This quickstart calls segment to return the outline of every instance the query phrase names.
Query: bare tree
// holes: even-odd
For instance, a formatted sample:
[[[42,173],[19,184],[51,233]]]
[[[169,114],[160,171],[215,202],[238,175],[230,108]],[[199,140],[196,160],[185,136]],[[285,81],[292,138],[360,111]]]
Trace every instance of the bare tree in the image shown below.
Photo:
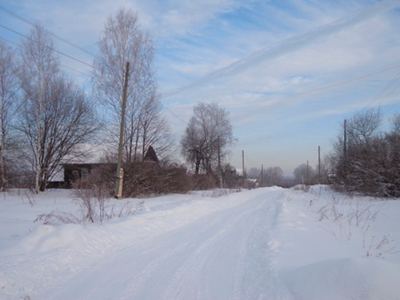
[[[184,135],[181,140],[181,152],[187,161],[191,163],[195,166],[195,173],[198,174],[201,167],[206,173],[211,174],[220,167],[228,152],[228,147],[233,145],[234,141],[231,124],[229,118],[229,113],[225,110],[221,108],[215,103],[208,104],[206,103],[200,103],[192,109],[194,114],[190,120]]]
[[[1,134],[0,157],[1,179],[1,190],[3,191],[7,190],[8,180],[6,173],[5,151],[10,149],[12,142],[10,134],[10,125],[17,111],[18,103],[17,93],[19,89],[19,82],[17,74],[18,66],[15,58],[15,54],[14,50],[2,41],[0,41],[0,83],[1,105],[0,110]]]
[[[124,81],[125,63],[130,62],[124,135],[124,142],[125,158],[127,162],[139,161],[143,159],[145,149],[151,142],[160,152],[162,147],[154,145],[169,135],[165,119],[160,116],[160,104],[157,98],[157,88],[152,66],[154,53],[152,38],[140,29],[137,15],[130,10],[121,8],[115,16],[109,16],[98,42],[100,54],[94,61],[95,67],[92,78],[93,88],[96,96],[105,106],[108,110],[112,112],[109,116],[111,123],[110,129],[112,137],[118,136],[115,131],[121,121],[122,89]]]
[[[195,167],[195,174],[199,174],[201,164],[204,158],[204,154],[206,151],[206,140],[203,136],[201,129],[195,117],[192,117],[189,122],[188,126],[185,130],[185,134],[181,140],[181,153],[184,158]]]
[[[264,171],[264,176],[263,174],[264,181],[267,186],[271,186],[278,185],[282,184],[282,183],[284,179],[284,175],[283,170],[279,167],[270,167],[265,170]]]
[[[319,166],[317,163],[317,168],[321,169],[320,170],[319,184],[326,184],[331,183],[333,179],[334,181],[335,175],[335,166],[337,165],[336,161],[336,157],[331,153],[327,153],[329,154],[324,155]]]
[[[42,123],[43,103],[46,91],[48,91],[51,80],[59,71],[59,60],[55,53],[53,46],[53,42],[48,33],[44,28],[39,25],[35,25],[30,32],[27,39],[22,41],[22,52],[21,50],[22,64],[21,83],[25,98],[26,103],[25,107],[30,106],[35,112],[35,124],[30,125],[36,127],[35,134],[37,133],[35,149],[35,160],[34,164],[35,168],[35,189],[37,194],[39,192],[41,171],[40,154],[42,151]]]
[[[259,178],[261,173],[261,169],[254,167],[250,168],[247,172],[247,174],[246,174],[248,178],[253,179],[257,179]]]
[[[166,118],[161,114],[160,109],[161,111],[160,103],[155,94],[146,100],[143,104],[140,114],[139,119],[139,131],[141,135],[142,157],[146,153],[148,148],[152,145],[156,148],[158,153],[163,155],[164,157],[171,153],[173,139],[171,135],[170,130],[169,124]]]
[[[312,184],[315,176],[315,172],[313,168],[310,166],[306,164],[302,164],[295,168],[293,173],[295,177],[295,182],[297,183],[308,184]]]
[[[30,153],[33,153],[33,157],[28,155],[32,164],[36,163],[36,158],[39,157],[39,180],[40,190],[45,190],[49,180],[55,172],[65,156],[72,155],[76,145],[88,141],[94,134],[99,127],[94,108],[85,97],[85,93],[82,88],[78,87],[70,80],[59,74],[51,79],[43,95],[41,110],[34,102],[27,102],[21,110],[18,128],[26,137],[30,147]],[[40,135],[38,133],[38,127],[36,123],[39,118],[39,114],[41,114]],[[40,152],[37,153],[38,149],[36,144],[40,144]]]
[[[392,117],[390,120],[392,125],[391,132],[394,133],[400,134],[400,114],[397,114],[393,116]]]
[[[350,146],[354,144],[359,144],[368,143],[369,141],[377,131],[381,123],[381,119],[380,110],[371,109],[364,112],[359,112],[354,115],[347,123],[347,133],[349,144]]]

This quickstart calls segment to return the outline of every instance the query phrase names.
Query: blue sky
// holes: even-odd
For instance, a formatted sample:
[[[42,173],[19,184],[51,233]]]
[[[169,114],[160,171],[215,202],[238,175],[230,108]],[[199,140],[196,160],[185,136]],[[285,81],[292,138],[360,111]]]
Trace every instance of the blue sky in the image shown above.
[[[174,0],[88,1],[78,0],[58,1],[42,0],[1,1],[1,6],[30,21],[39,21],[49,30],[91,52],[97,53],[96,42],[107,17],[123,6],[137,11],[142,28],[153,36],[156,49],[155,66],[163,104],[169,109],[164,112],[169,120],[178,143],[191,116],[193,106],[200,102],[215,102],[229,111],[237,142],[229,161],[236,167],[241,168],[241,151],[245,151],[245,168],[280,166],[289,176],[298,165],[308,162],[314,167],[317,162],[317,150],[320,145],[322,154],[327,154],[343,120],[358,111],[380,106],[386,126],[390,116],[400,112],[400,10],[400,0],[380,1],[367,0],[353,1],[339,1],[295,0],[291,1],[225,0]],[[80,83],[86,86],[90,78],[78,72],[90,74],[90,66],[61,56],[63,65],[70,67],[66,71]],[[26,35],[30,25],[0,9],[0,24]],[[55,39],[55,44],[59,50],[90,64],[93,56]],[[22,37],[0,26],[0,37],[18,44]]]

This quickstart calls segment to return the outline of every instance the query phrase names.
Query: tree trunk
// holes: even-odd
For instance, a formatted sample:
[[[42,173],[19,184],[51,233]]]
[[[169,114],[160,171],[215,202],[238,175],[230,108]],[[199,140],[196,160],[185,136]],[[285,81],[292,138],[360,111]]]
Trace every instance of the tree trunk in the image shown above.
[[[6,185],[5,166],[4,157],[5,137],[5,122],[4,118],[5,112],[4,104],[5,100],[4,93],[2,93],[1,115],[1,135],[2,133],[1,141],[0,158],[1,170],[1,174],[2,184],[1,189],[3,192],[7,189]]]

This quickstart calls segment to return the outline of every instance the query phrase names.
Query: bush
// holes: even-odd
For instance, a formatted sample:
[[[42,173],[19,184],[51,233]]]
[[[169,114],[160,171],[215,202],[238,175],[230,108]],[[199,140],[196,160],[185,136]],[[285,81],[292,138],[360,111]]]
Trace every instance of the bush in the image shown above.
[[[212,189],[217,187],[217,178],[213,175],[208,175],[204,174],[198,175],[188,175],[185,167],[177,164],[165,162],[154,162],[144,161],[146,162],[123,164],[124,173],[123,186],[123,195],[125,198],[132,197],[140,197],[150,195],[158,195],[170,193],[186,193],[192,190],[203,190]],[[88,176],[87,180],[77,180],[72,183],[72,187],[83,193],[90,192],[84,190],[89,190],[93,197],[97,197],[99,192],[105,192],[107,196],[112,197],[115,189],[115,164],[100,164],[94,169],[92,169]],[[240,178],[235,174],[228,173],[225,177],[224,186],[231,188],[237,187],[237,183]],[[82,194],[80,198],[89,197]]]
[[[192,174],[191,180],[192,178],[192,189],[195,190],[205,190],[212,189],[216,188],[216,179],[213,175],[205,174],[197,174],[193,175]]]
[[[124,186],[123,193],[125,197],[134,197],[146,195],[156,195],[170,193],[187,193],[192,187],[191,180],[186,174],[186,169],[175,164],[162,164],[151,162],[144,162],[142,163],[137,163],[126,165],[124,165]]]
[[[80,206],[83,217],[83,220],[87,220],[91,223],[95,223],[97,222],[102,223],[106,217],[106,203],[109,201],[113,191],[109,189],[106,183],[95,182],[86,183],[86,188],[81,188],[83,187],[76,188],[74,193],[76,197],[75,200],[78,204]],[[90,179],[93,176],[89,176]]]
[[[165,179],[166,191],[170,193],[186,193],[192,190],[192,183],[191,179],[186,173],[186,169],[178,166],[170,166],[166,168],[165,168],[164,172],[166,176],[165,175]]]
[[[51,211],[50,213],[38,215],[34,222],[41,221],[45,224],[51,225],[72,223],[74,224],[97,223],[101,224],[105,221],[118,217],[130,216],[143,209],[144,205],[144,200],[132,207],[129,202],[117,209],[115,204],[109,205],[110,200],[113,194],[113,186],[111,186],[110,182],[102,182],[101,177],[99,173],[94,173],[89,176],[87,181],[83,181],[81,180],[74,182],[73,186],[75,189],[74,194],[75,196],[74,201],[79,206],[80,216],[73,215],[75,214],[58,211]]]

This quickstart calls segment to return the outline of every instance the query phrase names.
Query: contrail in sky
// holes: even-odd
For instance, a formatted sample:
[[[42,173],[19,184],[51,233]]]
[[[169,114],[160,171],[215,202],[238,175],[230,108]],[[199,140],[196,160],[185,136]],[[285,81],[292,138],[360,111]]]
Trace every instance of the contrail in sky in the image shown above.
[[[163,93],[162,98],[167,98],[180,93],[184,91],[192,89],[231,75],[236,74],[252,67],[262,61],[270,60],[283,54],[289,53],[300,49],[309,44],[353,26],[363,21],[385,12],[389,11],[400,6],[400,0],[387,0],[367,7],[358,13],[350,17],[343,18],[338,21],[319,27],[304,34],[290,38],[285,40],[277,46],[264,48],[243,59],[237,61],[228,66],[209,74],[193,83],[177,89]]]

